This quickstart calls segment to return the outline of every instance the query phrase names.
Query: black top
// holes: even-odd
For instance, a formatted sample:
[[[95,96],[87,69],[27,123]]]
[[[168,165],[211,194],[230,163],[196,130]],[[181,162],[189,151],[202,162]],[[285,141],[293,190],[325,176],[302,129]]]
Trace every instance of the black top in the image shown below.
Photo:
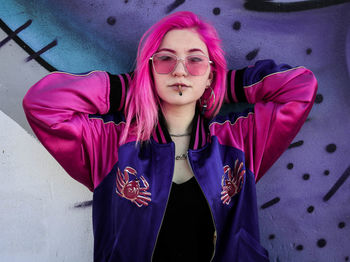
[[[180,262],[192,261],[209,262],[212,256],[214,247],[213,243],[214,227],[208,204],[195,178],[193,176],[191,179],[181,184],[177,184],[173,182],[165,214],[156,245],[153,258],[153,262]]]

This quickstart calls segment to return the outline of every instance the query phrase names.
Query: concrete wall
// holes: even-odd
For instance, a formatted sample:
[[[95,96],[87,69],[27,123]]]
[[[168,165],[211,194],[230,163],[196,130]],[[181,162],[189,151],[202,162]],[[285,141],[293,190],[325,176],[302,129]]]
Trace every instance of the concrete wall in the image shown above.
[[[350,14],[350,4],[345,1],[196,1],[153,1],[127,0],[123,1],[91,0],[72,1],[34,0],[2,0],[0,6],[0,175],[4,184],[0,190],[0,261],[92,261],[93,242],[91,220],[91,193],[68,176],[35,138],[25,119],[20,102],[30,86],[51,70],[55,69],[76,73],[98,69],[118,73],[132,70],[139,37],[155,22],[168,13],[183,10],[193,11],[212,22],[222,38],[230,68],[239,68],[252,64],[257,60],[268,58],[294,65],[304,65],[313,70],[320,84],[316,102],[307,121],[291,146],[258,184],[258,197],[262,244],[269,250],[271,261],[313,261],[328,262],[349,261],[350,231],[350,156]]]

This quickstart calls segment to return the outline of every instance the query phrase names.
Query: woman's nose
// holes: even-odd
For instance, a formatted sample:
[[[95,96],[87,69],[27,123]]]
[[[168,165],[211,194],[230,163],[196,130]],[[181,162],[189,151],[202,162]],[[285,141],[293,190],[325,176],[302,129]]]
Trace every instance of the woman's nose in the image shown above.
[[[186,75],[188,74],[185,64],[184,60],[180,59],[174,69],[173,74],[174,75],[178,76],[181,75]]]

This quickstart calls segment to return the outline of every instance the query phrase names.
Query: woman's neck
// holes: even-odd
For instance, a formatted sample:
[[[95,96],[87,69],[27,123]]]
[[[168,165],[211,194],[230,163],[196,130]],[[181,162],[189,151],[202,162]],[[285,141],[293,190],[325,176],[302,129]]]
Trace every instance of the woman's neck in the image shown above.
[[[192,128],[191,124],[195,114],[195,106],[191,105],[183,106],[180,107],[168,106],[163,105],[163,111],[166,121],[168,130],[170,134],[180,135],[183,134],[191,133],[192,129]]]

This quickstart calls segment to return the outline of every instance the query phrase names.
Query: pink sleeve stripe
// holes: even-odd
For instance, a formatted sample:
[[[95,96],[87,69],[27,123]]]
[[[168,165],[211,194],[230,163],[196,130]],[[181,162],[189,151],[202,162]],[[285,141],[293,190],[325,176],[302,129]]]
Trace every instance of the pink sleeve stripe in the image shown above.
[[[226,104],[230,103],[230,101],[228,97],[228,93],[227,89],[228,89],[230,85],[228,84],[227,84],[224,96],[224,103],[228,103]]]
[[[226,91],[224,97],[224,102],[228,104],[233,102],[237,104],[238,100],[235,93],[235,82],[236,70],[229,70],[227,74],[227,82]]]
[[[231,79],[230,88],[232,96],[233,101],[236,103],[238,102],[238,100],[236,96],[235,89],[235,82],[236,70],[233,70],[231,75]]]
[[[204,126],[204,118],[201,118],[201,123],[202,139],[202,143],[201,147],[203,147],[206,143],[206,136],[207,138]]]
[[[160,124],[158,120],[157,126],[158,124],[158,128],[157,128],[159,132],[160,136],[162,140],[162,143],[166,143],[167,142],[165,138],[165,136],[163,132]]]
[[[131,81],[131,77],[127,72],[126,76],[127,76],[128,81],[127,90],[129,88]]]
[[[159,143],[158,137],[157,136],[156,129],[154,129],[152,133],[152,136],[154,140],[158,143]]]
[[[118,111],[121,111],[125,103],[124,103],[126,92],[126,88],[124,78],[123,79],[122,75],[118,75],[119,78],[121,82],[122,86],[122,95],[119,108],[118,107]]]
[[[200,117],[198,117],[197,122],[196,133],[195,137],[194,150],[198,149],[199,139],[199,135],[200,121]]]

